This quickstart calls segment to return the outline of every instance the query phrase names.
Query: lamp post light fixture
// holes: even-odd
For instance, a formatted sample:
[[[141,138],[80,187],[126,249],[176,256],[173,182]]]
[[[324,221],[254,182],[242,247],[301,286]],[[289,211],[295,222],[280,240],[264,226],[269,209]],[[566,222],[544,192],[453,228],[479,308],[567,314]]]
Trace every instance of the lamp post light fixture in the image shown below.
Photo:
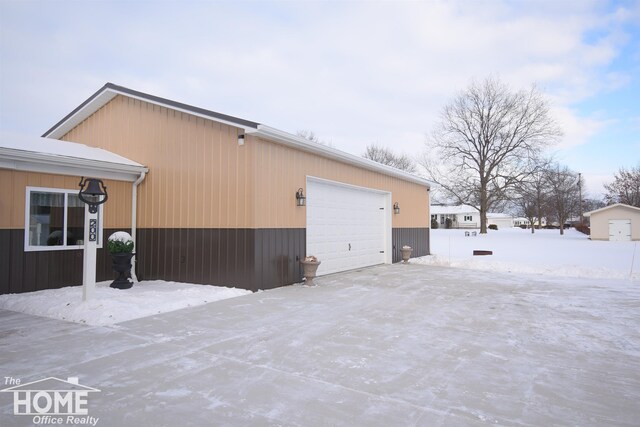
[[[393,206],[394,214],[400,214],[400,210],[399,203],[397,202],[395,202]]]
[[[306,205],[306,198],[303,192],[303,189],[301,188],[300,187],[296,193],[296,200],[297,206],[301,207]]]
[[[79,184],[80,188],[78,198],[89,206],[84,217],[88,219],[88,227],[85,226],[84,235],[83,278],[83,302],[93,298],[95,292],[96,270],[96,258],[98,230],[98,206],[105,203],[108,198],[107,189],[102,180],[82,177]]]

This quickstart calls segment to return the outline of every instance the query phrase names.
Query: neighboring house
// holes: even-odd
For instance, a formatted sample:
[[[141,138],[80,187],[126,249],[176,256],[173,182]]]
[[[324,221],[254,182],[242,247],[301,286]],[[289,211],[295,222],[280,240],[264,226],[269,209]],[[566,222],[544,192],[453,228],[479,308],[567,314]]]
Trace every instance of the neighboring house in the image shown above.
[[[529,219],[524,217],[517,217],[513,219],[514,225],[514,227],[523,227],[530,228],[531,224]]]
[[[590,236],[592,240],[628,241],[633,240],[640,240],[640,208],[624,204],[619,203],[586,213],[583,215],[590,218]]]
[[[449,219],[451,228],[480,228],[480,214],[478,210],[472,206],[468,205],[446,206],[448,205],[431,205],[431,221],[436,220],[440,228],[446,228]],[[507,214],[497,213],[487,213],[487,225],[495,224],[500,228],[514,227],[513,218]]]
[[[487,226],[493,225],[497,225],[498,229],[510,228],[514,228],[514,218],[508,214],[500,213],[487,213]]]
[[[445,228],[449,219],[451,229],[452,228],[480,228],[480,215],[478,210],[472,206],[466,205],[451,206],[443,205],[432,205],[430,209],[431,211],[431,219],[437,221],[440,228]]]
[[[0,254],[5,261],[0,264],[0,293],[22,292],[82,283],[82,247],[78,236],[84,224],[78,217],[83,207],[76,202],[79,176],[104,177],[110,196],[100,215],[101,240],[117,230],[133,231],[136,238],[137,277],[240,287],[251,290],[268,289],[301,281],[300,259],[313,254],[321,260],[319,275],[401,260],[400,248],[405,244],[413,247],[412,257],[429,254],[429,182],[405,172],[322,145],[264,125],[146,94],[108,83],[42,135],[52,147],[73,142],[84,148],[117,157],[95,163],[89,154],[78,155],[71,161],[47,152],[48,148],[36,147],[25,157],[40,159],[49,166],[21,167],[0,150]],[[98,249],[98,280],[112,279],[107,251]],[[10,137],[3,136],[1,143],[13,157],[18,152]],[[298,206],[296,195],[299,191],[306,197],[304,206]],[[393,204],[398,203],[399,213],[394,213]]]

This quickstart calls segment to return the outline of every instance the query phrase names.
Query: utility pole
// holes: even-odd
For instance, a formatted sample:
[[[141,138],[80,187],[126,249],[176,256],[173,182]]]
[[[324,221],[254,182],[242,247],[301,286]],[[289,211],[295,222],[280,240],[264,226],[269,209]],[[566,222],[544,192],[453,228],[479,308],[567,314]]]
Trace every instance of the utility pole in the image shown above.
[[[578,178],[579,198],[579,206],[580,218],[580,222],[581,226],[584,222],[583,217],[582,192],[581,187],[581,173],[578,173]]]

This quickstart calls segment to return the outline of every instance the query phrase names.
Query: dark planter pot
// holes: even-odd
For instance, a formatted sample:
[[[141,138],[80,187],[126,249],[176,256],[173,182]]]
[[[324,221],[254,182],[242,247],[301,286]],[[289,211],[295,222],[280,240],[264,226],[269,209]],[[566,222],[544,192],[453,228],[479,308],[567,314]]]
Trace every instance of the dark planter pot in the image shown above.
[[[112,266],[113,270],[119,274],[117,278],[113,282],[109,287],[120,289],[127,289],[132,288],[133,282],[129,280],[130,276],[130,271],[132,267],[131,260],[135,253],[111,253],[112,261],[113,261]]]

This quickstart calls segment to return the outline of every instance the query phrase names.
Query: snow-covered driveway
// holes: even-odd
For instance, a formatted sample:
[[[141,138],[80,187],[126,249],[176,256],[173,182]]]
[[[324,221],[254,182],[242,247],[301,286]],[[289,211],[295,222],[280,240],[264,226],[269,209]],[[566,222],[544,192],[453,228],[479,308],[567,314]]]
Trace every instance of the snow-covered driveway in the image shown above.
[[[318,287],[290,286],[104,327],[80,325],[0,310],[0,376],[20,378],[25,382],[52,376],[62,378],[77,376],[82,384],[102,390],[89,396],[89,415],[99,418],[98,426],[256,425],[433,426],[482,425],[638,425],[640,412],[640,285],[638,281],[574,279],[473,271],[430,266],[395,264],[317,279]],[[11,393],[0,393],[0,425],[29,425],[32,417],[12,415]]]

